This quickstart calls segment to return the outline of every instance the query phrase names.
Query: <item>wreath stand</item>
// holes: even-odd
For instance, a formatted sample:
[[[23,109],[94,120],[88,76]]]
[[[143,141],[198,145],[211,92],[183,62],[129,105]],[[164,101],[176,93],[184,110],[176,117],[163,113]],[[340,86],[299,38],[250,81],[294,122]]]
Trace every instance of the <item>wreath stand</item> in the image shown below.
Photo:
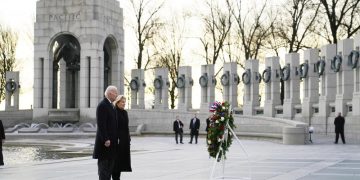
[[[229,125],[227,121],[224,132],[224,139],[220,144],[219,150],[214,161],[211,172],[210,177],[211,180],[214,179],[234,179],[247,180],[251,180],[252,175],[251,168],[250,169],[248,173],[248,177],[235,177],[225,176],[225,159],[226,161],[224,154],[225,154],[223,148],[222,150],[222,145],[224,142],[226,143],[229,132],[230,131],[237,141],[242,149],[248,164],[250,164],[249,158],[247,152],[239,139],[236,135],[232,128]],[[214,173],[218,160],[218,158],[221,152],[221,161],[222,169],[221,176],[218,177],[214,177]]]

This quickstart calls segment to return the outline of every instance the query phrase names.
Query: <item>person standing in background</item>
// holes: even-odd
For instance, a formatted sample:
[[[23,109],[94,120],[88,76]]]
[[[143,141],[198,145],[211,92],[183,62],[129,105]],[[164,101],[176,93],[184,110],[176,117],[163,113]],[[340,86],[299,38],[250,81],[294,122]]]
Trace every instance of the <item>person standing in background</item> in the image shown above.
[[[334,143],[336,144],[338,143],[339,135],[340,133],[343,144],[346,144],[344,134],[344,130],[345,118],[341,116],[341,112],[339,112],[337,117],[336,117],[334,121],[335,129],[336,136],[335,141]]]
[[[197,144],[198,137],[200,125],[200,120],[198,119],[196,114],[194,114],[194,118],[192,118],[190,122],[190,126],[189,128],[191,132],[190,133],[190,142],[188,143],[192,144],[193,137],[195,136],[195,144]]]
[[[206,127],[205,131],[208,132],[209,130],[210,124],[210,120],[212,116],[211,114],[206,120]]]
[[[173,124],[173,131],[175,132],[175,136],[176,144],[178,144],[178,136],[180,136],[180,143],[183,144],[183,124],[179,118],[179,116],[176,116],[176,119]]]

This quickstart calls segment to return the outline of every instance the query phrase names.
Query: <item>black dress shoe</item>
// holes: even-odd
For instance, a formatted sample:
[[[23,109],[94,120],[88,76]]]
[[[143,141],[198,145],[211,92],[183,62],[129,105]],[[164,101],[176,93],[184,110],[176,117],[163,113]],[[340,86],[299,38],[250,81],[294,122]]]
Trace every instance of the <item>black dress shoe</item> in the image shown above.
[[[338,142],[334,142],[334,144],[338,144]]]
[[[179,143],[183,144],[185,143],[181,142]]]
[[[189,144],[192,144],[192,142],[189,142]]]

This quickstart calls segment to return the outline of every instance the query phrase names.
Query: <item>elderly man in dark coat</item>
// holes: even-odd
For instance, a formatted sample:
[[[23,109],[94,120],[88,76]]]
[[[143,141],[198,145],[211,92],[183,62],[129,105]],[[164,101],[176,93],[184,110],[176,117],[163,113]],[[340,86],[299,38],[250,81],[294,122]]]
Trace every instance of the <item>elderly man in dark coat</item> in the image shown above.
[[[108,86],[105,92],[105,98],[98,104],[96,112],[97,130],[94,148],[93,157],[94,159],[98,159],[98,170],[99,180],[110,180],[113,169],[116,156],[115,155],[116,140],[117,136],[116,134],[117,128],[117,124],[115,110],[112,103],[116,98],[118,93],[117,92],[117,88],[114,86]]]

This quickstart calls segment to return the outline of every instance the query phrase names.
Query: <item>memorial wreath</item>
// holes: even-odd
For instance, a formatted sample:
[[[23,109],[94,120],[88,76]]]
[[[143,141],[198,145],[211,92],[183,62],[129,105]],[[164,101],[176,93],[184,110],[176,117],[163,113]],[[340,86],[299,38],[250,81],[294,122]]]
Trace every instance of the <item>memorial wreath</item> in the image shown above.
[[[209,155],[214,158],[216,158],[217,154],[219,153],[218,158],[217,156],[217,161],[220,161],[222,157],[226,159],[225,153],[229,150],[229,148],[232,143],[233,134],[230,132],[228,128],[234,129],[235,128],[234,121],[230,107],[229,103],[227,102],[214,102],[212,106],[210,108],[210,112],[214,112],[210,120],[209,126],[207,134],[207,142]]]

